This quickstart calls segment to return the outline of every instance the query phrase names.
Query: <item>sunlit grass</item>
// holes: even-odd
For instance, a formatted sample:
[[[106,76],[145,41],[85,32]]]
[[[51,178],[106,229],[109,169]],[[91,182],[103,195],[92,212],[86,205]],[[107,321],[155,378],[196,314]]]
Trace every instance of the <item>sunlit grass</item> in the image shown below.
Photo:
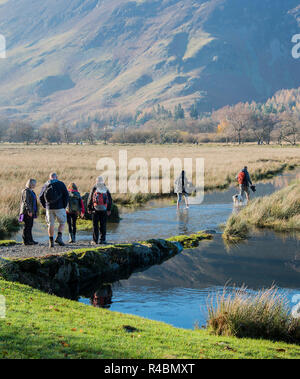
[[[225,289],[222,294],[217,294],[216,303],[211,303],[208,307],[209,313],[208,326],[216,335],[231,336],[246,338],[264,338],[274,340],[281,340],[300,343],[300,320],[292,317],[286,297],[280,294],[277,288],[273,287],[266,290],[262,290],[255,294],[248,292],[246,288],[236,289],[231,292]]]

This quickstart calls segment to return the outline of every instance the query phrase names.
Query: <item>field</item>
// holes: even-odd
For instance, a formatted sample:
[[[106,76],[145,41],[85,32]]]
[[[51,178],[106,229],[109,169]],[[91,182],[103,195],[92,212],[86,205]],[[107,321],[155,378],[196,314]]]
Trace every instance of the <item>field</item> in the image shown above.
[[[269,178],[286,169],[290,169],[300,164],[300,149],[296,147],[290,147],[246,145],[239,146],[233,145],[210,144],[202,145],[67,145],[33,145],[1,144],[0,149],[0,216],[14,216],[18,214],[20,193],[26,182],[30,178],[36,178],[38,183],[36,191],[38,194],[43,184],[48,178],[50,172],[54,171],[58,173],[60,179],[66,183],[75,182],[82,193],[88,192],[91,188],[100,172],[96,170],[97,161],[101,158],[106,157],[113,158],[118,169],[119,163],[119,150],[126,150],[128,155],[128,162],[131,158],[142,157],[149,163],[151,158],[205,158],[205,186],[206,190],[226,188],[235,181],[235,176],[246,163],[254,180]],[[118,194],[113,196],[116,202],[127,204],[146,201],[150,197],[144,194],[136,195],[129,194],[125,195]],[[144,174],[150,176],[150,164],[148,173]],[[129,176],[133,173],[129,171]]]
[[[27,286],[16,283],[11,283],[0,279],[1,293],[6,299],[6,319],[0,319],[0,358],[94,358],[155,358],[166,359],[179,358],[214,359],[218,358],[231,359],[242,358],[247,359],[295,359],[300,357],[300,347],[296,345],[259,339],[241,339],[233,337],[220,337],[209,334],[206,330],[189,330],[179,329],[163,323],[147,320],[139,317],[112,312],[46,294]]]

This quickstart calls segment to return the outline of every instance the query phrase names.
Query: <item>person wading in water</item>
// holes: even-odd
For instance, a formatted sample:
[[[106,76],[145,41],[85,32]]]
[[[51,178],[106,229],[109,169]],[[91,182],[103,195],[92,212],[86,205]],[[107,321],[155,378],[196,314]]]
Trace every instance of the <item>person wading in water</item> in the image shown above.
[[[179,209],[181,201],[183,196],[185,200],[186,208],[187,209],[189,208],[188,195],[188,190],[190,186],[190,182],[188,181],[184,170],[182,170],[182,171],[178,178],[176,179],[175,184],[175,190],[174,190],[177,195],[177,209]]]

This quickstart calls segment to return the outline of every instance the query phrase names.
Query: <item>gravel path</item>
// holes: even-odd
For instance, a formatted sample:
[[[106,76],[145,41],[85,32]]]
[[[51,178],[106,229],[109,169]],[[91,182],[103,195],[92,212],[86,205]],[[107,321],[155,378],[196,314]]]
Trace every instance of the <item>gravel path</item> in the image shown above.
[[[58,255],[56,254],[64,253],[71,250],[83,248],[89,248],[94,247],[90,243],[90,241],[79,241],[72,244],[67,244],[63,247],[58,246],[60,245],[55,244],[55,248],[49,248],[47,243],[40,243],[39,245],[29,246],[25,246],[22,244],[13,246],[5,247],[0,247],[0,258],[21,258],[40,257],[52,254]]]

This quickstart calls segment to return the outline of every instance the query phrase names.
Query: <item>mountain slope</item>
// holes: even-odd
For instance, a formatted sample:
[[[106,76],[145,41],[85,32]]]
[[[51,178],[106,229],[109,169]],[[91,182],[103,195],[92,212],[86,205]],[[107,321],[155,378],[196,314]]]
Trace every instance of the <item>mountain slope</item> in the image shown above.
[[[6,36],[7,44],[7,59],[0,59],[0,115],[15,118],[29,118],[40,122],[48,120],[71,120],[103,110],[134,111],[138,108],[147,108],[158,102],[172,108],[179,101],[187,107],[196,100],[203,111],[240,101],[253,100],[261,101],[266,99],[279,89],[299,87],[300,62],[291,57],[292,35],[298,33],[299,0],[209,0],[144,0],[131,1],[109,0],[9,0],[1,0],[0,5],[0,33]]]

